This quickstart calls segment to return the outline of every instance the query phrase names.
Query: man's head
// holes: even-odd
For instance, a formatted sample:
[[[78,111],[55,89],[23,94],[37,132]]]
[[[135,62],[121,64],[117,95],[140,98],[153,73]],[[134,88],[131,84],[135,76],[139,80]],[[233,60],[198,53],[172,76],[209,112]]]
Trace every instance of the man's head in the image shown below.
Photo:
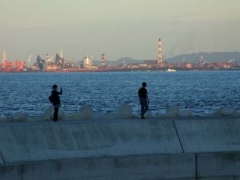
[[[146,87],[147,86],[146,82],[143,82],[142,85],[142,87]]]
[[[52,86],[52,89],[55,90],[58,88],[56,84]]]

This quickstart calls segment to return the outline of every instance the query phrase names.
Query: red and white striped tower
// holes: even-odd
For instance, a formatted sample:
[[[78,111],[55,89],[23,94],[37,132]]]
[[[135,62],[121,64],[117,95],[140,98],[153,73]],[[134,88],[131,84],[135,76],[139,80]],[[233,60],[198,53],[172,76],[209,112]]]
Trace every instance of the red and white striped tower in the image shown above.
[[[157,60],[158,65],[162,65],[163,64],[162,55],[162,43],[160,38],[159,37],[158,46],[158,62]]]
[[[101,57],[101,66],[106,66],[105,58],[105,54],[102,54]]]

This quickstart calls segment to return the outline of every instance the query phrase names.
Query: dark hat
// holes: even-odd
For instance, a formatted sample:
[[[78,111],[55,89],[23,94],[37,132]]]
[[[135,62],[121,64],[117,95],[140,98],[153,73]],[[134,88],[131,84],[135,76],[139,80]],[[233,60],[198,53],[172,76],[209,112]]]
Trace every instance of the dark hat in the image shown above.
[[[52,87],[53,89],[57,88],[57,85],[55,83]]]
[[[144,87],[146,87],[147,83],[146,85],[146,82],[143,82],[142,85]]]

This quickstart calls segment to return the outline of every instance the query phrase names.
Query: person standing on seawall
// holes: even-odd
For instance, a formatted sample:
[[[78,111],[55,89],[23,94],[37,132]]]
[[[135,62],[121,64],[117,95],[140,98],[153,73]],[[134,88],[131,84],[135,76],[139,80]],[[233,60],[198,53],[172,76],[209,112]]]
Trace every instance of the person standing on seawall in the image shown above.
[[[141,106],[141,115],[140,113],[141,119],[145,119],[144,115],[148,109],[149,100],[147,91],[146,86],[147,86],[146,82],[143,82],[142,85],[143,86],[139,89],[138,94],[139,99]]]
[[[59,93],[58,90],[57,92],[58,87],[57,85],[53,85],[52,90],[51,97],[52,95],[52,103],[54,106],[54,121],[58,121],[58,112],[60,105],[60,99],[59,95],[63,94],[62,93],[62,87]]]

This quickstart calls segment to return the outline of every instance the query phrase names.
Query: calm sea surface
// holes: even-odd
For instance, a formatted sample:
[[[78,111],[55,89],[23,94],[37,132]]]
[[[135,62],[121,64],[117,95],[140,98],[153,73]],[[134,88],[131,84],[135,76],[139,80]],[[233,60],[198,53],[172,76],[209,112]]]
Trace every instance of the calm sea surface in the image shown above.
[[[80,73],[0,73],[0,115],[5,115],[9,116],[19,111],[27,113],[30,116],[40,116],[46,108],[50,105],[48,98],[51,92],[51,88],[53,84],[57,84],[58,86],[63,88],[63,94],[61,97],[62,108],[68,112],[75,112],[83,105],[89,105],[93,107],[94,111],[105,113],[116,112],[119,106],[124,103],[130,104],[133,108],[135,115],[140,110],[137,93],[143,81],[146,81],[150,100],[150,109],[153,114],[164,113],[168,105],[177,105],[184,109],[192,110],[195,115],[205,115],[213,112],[222,106],[227,107],[233,107],[240,110],[240,71],[192,71],[170,72],[158,71],[160,72],[132,72]]]

